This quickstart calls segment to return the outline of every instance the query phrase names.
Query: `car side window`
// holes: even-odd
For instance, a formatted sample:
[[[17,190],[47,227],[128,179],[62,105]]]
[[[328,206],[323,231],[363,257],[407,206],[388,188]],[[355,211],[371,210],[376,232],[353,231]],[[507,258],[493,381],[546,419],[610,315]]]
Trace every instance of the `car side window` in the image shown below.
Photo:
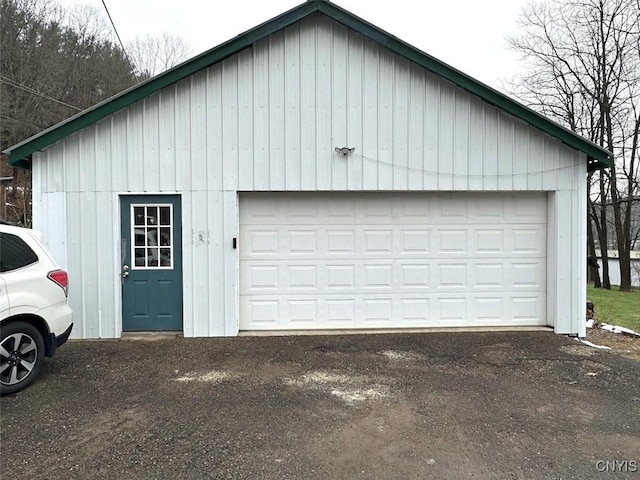
[[[38,258],[35,252],[19,237],[15,235],[7,233],[0,233],[0,273],[11,271],[36,263]]]

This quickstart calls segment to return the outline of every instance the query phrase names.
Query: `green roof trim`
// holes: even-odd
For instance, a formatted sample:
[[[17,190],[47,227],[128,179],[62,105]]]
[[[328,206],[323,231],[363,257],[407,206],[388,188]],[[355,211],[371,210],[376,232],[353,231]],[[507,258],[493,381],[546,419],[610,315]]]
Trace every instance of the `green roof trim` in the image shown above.
[[[449,81],[461,88],[552,136],[587,155],[589,171],[611,167],[612,153],[503,94],[442,62],[330,2],[325,0],[310,0],[248,31],[165,72],[104,101],[5,150],[10,165],[30,169],[32,154],[92,124],[201,70],[219,62],[251,46],[255,43],[313,14],[321,13]]]

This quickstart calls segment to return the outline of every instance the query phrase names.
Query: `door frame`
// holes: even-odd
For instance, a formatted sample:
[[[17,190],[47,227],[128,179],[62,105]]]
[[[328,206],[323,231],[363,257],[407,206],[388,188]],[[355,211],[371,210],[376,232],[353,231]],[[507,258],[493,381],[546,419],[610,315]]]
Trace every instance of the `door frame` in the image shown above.
[[[114,289],[114,297],[116,301],[115,309],[116,307],[117,319],[115,337],[120,339],[125,331],[123,327],[124,320],[123,309],[123,289],[121,271],[123,254],[121,241],[122,237],[122,215],[121,213],[123,197],[138,197],[142,199],[149,197],[168,196],[177,197],[178,204],[180,208],[180,223],[181,241],[178,245],[181,251],[181,257],[184,257],[184,248],[185,244],[183,224],[182,220],[183,216],[182,213],[184,206],[184,197],[181,191],[146,191],[142,192],[134,191],[118,191],[113,194],[112,198],[113,202],[112,217],[113,224],[117,226],[113,231],[114,258],[112,274],[115,280],[113,285]],[[184,302],[184,271],[183,260],[182,258],[180,263],[181,275],[181,294]],[[183,317],[182,320],[184,330],[184,306],[182,312]]]

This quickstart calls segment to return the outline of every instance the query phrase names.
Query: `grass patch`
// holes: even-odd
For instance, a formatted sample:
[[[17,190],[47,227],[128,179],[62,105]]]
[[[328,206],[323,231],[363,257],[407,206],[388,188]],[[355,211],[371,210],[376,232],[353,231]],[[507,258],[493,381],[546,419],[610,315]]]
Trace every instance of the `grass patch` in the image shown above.
[[[620,292],[617,286],[613,286],[611,290],[601,289],[596,289],[589,285],[587,287],[587,299],[594,303],[595,313],[595,317],[598,322],[621,326],[629,328],[640,333],[640,291],[634,290],[631,292]]]

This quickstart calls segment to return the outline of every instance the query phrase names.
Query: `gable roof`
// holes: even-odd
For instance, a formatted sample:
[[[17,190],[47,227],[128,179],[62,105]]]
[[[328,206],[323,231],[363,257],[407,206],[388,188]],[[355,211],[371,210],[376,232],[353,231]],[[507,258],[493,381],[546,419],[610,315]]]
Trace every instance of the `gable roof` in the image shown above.
[[[148,96],[201,70],[219,62],[251,46],[255,43],[313,14],[323,14],[403,57],[444,78],[461,88],[552,136],[571,147],[587,154],[589,171],[610,167],[612,153],[503,94],[429,55],[345,10],[326,0],[309,0],[304,3],[159,75],[126,90],[5,150],[11,165],[30,169],[32,154]]]

